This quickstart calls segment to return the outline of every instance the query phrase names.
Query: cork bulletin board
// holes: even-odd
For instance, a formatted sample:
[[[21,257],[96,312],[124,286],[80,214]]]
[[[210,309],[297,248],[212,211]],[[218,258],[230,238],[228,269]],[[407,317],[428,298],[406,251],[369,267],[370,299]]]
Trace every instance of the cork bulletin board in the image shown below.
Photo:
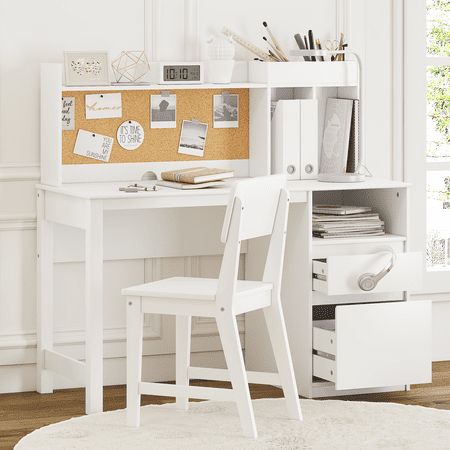
[[[96,92],[88,91],[64,91],[62,96],[75,98],[75,126],[73,130],[62,130],[62,161],[64,165],[77,164],[108,164],[108,163],[75,154],[74,149],[78,131],[80,129],[115,138],[110,157],[109,163],[133,163],[176,161],[231,160],[249,159],[249,89],[227,89],[226,94],[239,94],[239,128],[213,128],[213,96],[225,93],[220,89],[181,89],[172,90],[170,94],[176,94],[176,128],[164,129],[151,128],[150,121],[150,103],[151,95],[160,95],[163,90],[141,90],[101,91],[102,94],[111,93],[122,93],[122,117],[118,118],[98,119],[86,119],[85,104],[85,96]],[[208,123],[208,127],[204,157],[197,157],[178,153],[182,120],[193,120]],[[119,127],[125,120],[134,120],[140,123],[144,130],[145,136],[143,144],[136,150],[125,150],[117,143],[116,136]],[[171,87],[166,87],[169,92]]]

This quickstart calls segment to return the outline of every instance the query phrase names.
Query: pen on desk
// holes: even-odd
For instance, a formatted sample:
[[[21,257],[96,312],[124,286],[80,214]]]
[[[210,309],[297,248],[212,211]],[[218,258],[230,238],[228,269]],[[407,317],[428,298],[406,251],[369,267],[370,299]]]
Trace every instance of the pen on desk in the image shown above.
[[[316,39],[316,45],[317,49],[321,51],[322,49],[321,43],[320,39]],[[324,57],[322,56],[320,56],[319,59],[320,61],[324,61]]]
[[[263,23],[264,28],[265,27],[268,34],[273,43],[273,45],[278,51],[282,56],[282,58],[286,61],[288,61],[289,60],[278,41],[273,34],[268,26],[267,22],[265,20]]]
[[[263,35],[263,39],[271,48],[273,53],[282,61],[287,61],[282,53],[264,36]],[[269,51],[270,53],[270,50]]]
[[[294,35],[294,38],[300,50],[307,50],[307,48],[305,46],[305,44],[300,34],[299,35],[298,33]],[[306,61],[310,61],[310,60],[309,56],[303,56],[304,60]]]
[[[309,44],[309,48],[310,50],[314,50],[315,49],[314,40],[313,31],[311,30],[308,31]],[[316,61],[316,57],[315,56],[311,56],[311,61]]]
[[[269,55],[271,59],[277,62],[281,62],[284,60],[282,60],[270,50],[269,51]]]
[[[339,45],[338,50],[344,50],[344,35],[341,31],[340,36]],[[345,59],[343,54],[340,54],[336,56],[335,60],[338,61],[344,61],[344,59]]]

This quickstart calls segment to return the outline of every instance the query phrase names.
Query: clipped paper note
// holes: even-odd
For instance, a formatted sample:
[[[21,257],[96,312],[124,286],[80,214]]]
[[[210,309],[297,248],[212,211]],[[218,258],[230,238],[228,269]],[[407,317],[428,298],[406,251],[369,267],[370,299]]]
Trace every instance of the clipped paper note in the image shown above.
[[[85,96],[86,112],[86,119],[114,118],[118,118],[122,117],[122,100],[121,93],[113,93],[109,94],[89,94]]]
[[[62,108],[61,112],[62,122],[62,130],[70,131],[75,129],[75,97],[62,97]]]
[[[78,132],[74,150],[74,153],[78,155],[83,156],[105,162],[108,162],[110,157],[113,145],[114,139],[110,137],[80,129]]]

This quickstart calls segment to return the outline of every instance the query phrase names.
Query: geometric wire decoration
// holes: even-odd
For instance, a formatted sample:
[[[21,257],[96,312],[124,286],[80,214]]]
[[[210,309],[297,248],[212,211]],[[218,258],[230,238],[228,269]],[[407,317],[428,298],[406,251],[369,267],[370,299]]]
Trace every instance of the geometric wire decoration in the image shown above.
[[[144,51],[122,51],[119,57],[112,62],[112,67],[114,74],[117,83],[123,82],[128,83],[135,83],[142,79],[150,70],[149,62]]]

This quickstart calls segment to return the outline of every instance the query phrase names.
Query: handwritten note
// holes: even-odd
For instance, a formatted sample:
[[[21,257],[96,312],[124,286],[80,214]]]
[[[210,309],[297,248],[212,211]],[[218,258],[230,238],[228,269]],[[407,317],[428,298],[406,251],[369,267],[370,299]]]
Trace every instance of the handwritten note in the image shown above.
[[[109,161],[113,145],[114,139],[110,137],[80,129],[78,132],[74,150],[75,154],[83,156],[105,162]]]
[[[144,140],[144,129],[138,122],[133,120],[129,120],[122,123],[119,127],[117,133],[117,141],[121,147],[127,150],[134,150],[140,147]]]
[[[121,93],[113,93],[109,94],[89,94],[85,96],[86,112],[86,119],[114,118],[118,118],[122,117],[122,102]]]
[[[61,112],[62,122],[62,129],[68,131],[75,130],[75,97],[62,97],[62,108]]]

